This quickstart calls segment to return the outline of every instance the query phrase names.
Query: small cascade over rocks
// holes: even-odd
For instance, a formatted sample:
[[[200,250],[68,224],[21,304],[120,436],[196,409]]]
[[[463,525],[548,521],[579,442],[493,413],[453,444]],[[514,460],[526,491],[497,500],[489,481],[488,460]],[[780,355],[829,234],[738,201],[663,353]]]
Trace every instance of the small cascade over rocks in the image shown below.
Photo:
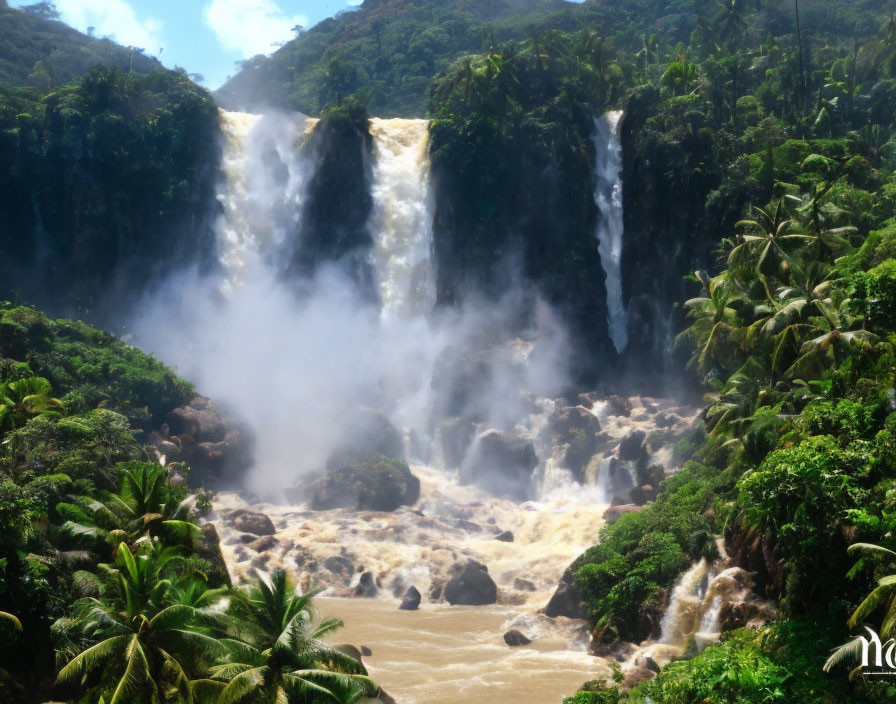
[[[651,663],[662,666],[674,659],[696,655],[712,644],[718,642],[723,631],[738,627],[763,623],[775,614],[773,605],[756,597],[752,575],[738,566],[733,566],[725,551],[724,540],[718,539],[720,557],[712,563],[703,558],[697,561],[681,576],[671,592],[668,605],[661,621],[659,640],[641,644],[624,668],[630,672],[639,668],[652,667]],[[749,614],[748,618],[738,619],[744,614]]]
[[[595,190],[594,198],[598,209],[598,219],[596,233],[599,243],[599,252],[606,279],[606,289],[609,333],[617,352],[622,352],[628,345],[627,316],[623,301],[621,264],[623,249],[623,193],[622,170],[622,146],[620,136],[620,127],[623,111],[610,111],[595,120],[594,144],[596,149]]]

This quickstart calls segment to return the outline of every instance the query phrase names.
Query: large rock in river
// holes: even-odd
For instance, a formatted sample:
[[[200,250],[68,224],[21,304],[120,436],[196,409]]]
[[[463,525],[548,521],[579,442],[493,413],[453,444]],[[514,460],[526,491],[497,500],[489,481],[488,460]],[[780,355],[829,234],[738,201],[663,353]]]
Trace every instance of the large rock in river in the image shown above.
[[[552,618],[559,616],[577,619],[586,619],[586,610],[584,602],[584,595],[575,581],[575,574],[582,564],[582,555],[567,568],[562,576],[557,588],[542,613]]]
[[[489,575],[486,567],[480,563],[471,560],[464,565],[455,565],[452,571],[455,575],[446,583],[443,594],[446,601],[453,605],[487,605],[494,604],[497,600],[497,588],[495,583]]]
[[[235,512],[230,516],[229,520],[235,529],[244,533],[248,533],[259,536],[275,535],[276,529],[272,521],[266,514],[243,509]]]
[[[413,611],[418,609],[422,599],[420,592],[413,585],[406,590],[399,608],[401,610]]]
[[[181,461],[191,467],[191,480],[195,483],[217,486],[237,485],[245,471],[252,463],[252,438],[247,429],[238,427],[217,409],[211,400],[202,396],[196,396],[184,407],[176,408],[169,412],[160,430],[152,434],[150,444],[170,462]]]
[[[326,510],[338,508],[351,508],[374,511],[393,511],[402,505],[413,505],[419,499],[420,481],[411,472],[406,462],[375,454],[363,460],[328,469],[325,477],[314,485],[311,500],[311,507],[316,510]]]
[[[508,495],[514,499],[524,500],[528,498],[531,478],[538,460],[532,443],[506,432],[492,429],[484,432],[477,437],[461,469],[460,478],[462,484],[475,484],[496,495]]]
[[[553,436],[554,443],[560,446],[565,446],[559,459],[562,467],[571,471],[578,480],[582,482],[584,469],[597,451],[599,446],[597,435],[601,429],[600,420],[587,409],[581,406],[561,408],[554,412],[550,421],[550,429]]]

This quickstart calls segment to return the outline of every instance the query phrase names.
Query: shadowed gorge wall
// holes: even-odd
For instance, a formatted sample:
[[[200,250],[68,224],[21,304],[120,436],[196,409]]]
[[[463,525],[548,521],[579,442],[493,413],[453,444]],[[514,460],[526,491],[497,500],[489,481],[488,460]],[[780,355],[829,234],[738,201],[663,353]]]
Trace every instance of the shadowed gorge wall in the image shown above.
[[[366,111],[360,106],[331,108],[315,127],[304,148],[311,156],[311,172],[289,269],[290,274],[308,276],[325,262],[343,261],[356,281],[371,295],[375,295],[375,286],[368,255],[372,240],[368,224],[373,205],[370,189],[370,154],[372,146]]]
[[[217,111],[209,95],[178,73],[159,71],[146,76],[126,75],[113,68],[98,67],[77,83],[42,98],[9,88],[18,102],[16,115],[9,108],[0,114],[5,129],[0,134],[0,272],[4,282],[4,294],[42,305],[56,314],[78,314],[102,325],[114,321],[157,277],[173,268],[208,263],[213,244],[210,222],[216,211],[214,189],[219,163]]]

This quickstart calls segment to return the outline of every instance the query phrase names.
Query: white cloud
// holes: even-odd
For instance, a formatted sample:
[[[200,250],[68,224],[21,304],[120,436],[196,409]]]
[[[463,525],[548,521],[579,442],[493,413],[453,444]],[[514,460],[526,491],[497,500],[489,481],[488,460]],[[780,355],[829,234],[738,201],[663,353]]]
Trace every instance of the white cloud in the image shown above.
[[[356,7],[360,6],[363,2],[363,0],[347,0],[346,4],[349,6]]]
[[[225,49],[240,51],[244,59],[259,54],[269,54],[276,48],[274,43],[288,40],[293,37],[292,28],[296,25],[308,26],[308,17],[303,15],[287,15],[273,0],[212,0],[203,9],[205,22],[217,37],[218,41]]]
[[[111,36],[120,44],[137,46],[146,50],[148,54],[156,55],[165,44],[161,34],[163,26],[162,22],[152,17],[139,19],[133,7],[124,0],[57,0],[55,4],[63,21],[81,31],[86,31],[88,27],[95,27],[95,36]]]

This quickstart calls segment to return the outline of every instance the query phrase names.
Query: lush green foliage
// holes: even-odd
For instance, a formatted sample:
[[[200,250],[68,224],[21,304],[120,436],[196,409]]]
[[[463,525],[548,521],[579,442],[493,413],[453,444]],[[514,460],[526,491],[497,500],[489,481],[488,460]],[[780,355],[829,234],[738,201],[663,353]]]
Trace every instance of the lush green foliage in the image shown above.
[[[769,704],[773,702],[823,702],[827,704],[845,704],[858,701],[883,701],[895,695],[896,691],[891,685],[870,680],[853,687],[844,679],[835,681],[825,675],[818,666],[837,637],[837,629],[805,620],[799,620],[770,627],[758,633],[744,630],[734,632],[721,644],[711,647],[690,660],[670,664],[653,680],[639,686],[622,702],[662,702],[666,704],[691,704],[698,701],[714,704]]]
[[[193,387],[156,360],[110,335],[80,322],[67,320],[53,320],[33,309],[0,303],[0,381],[15,382],[17,378],[31,376],[30,371],[47,379],[70,414],[78,414],[99,406],[124,414],[133,426],[146,430],[159,425],[168,411],[189,401],[194,394]]]
[[[23,629],[18,635],[9,627],[0,649],[4,669],[32,688],[51,674],[54,659],[49,624],[63,614],[100,560],[112,560],[119,544],[135,545],[143,535],[162,538],[176,545],[192,546],[196,531],[184,487],[171,484],[166,469],[145,462],[147,455],[134,436],[160,422],[168,411],[192,398],[193,388],[154,359],[83,323],[50,319],[33,309],[0,304],[0,391],[4,422],[0,426],[0,609],[17,617]],[[5,682],[10,697],[19,696],[15,687]]]
[[[717,550],[713,537],[714,520],[708,510],[724,480],[716,468],[692,462],[663,484],[663,490],[657,500],[640,513],[624,515],[601,531],[599,544],[585,552],[577,561],[576,582],[583,591],[598,638],[606,640],[621,639],[635,641],[646,639],[656,625],[648,616],[657,613],[662,605],[664,590],[671,587],[681,572],[696,559],[717,557]]]

